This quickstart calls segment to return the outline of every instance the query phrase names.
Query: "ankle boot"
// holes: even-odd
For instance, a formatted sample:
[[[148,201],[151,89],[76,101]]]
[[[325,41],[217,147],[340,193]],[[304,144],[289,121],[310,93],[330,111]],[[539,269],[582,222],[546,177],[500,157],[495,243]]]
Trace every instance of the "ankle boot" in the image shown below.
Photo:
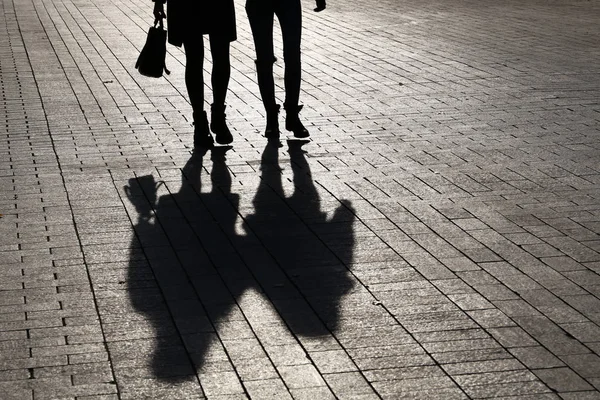
[[[210,132],[207,116],[205,111],[202,111],[200,114],[194,113],[194,145],[195,148],[201,147],[206,148],[211,148],[214,146],[214,142]]]
[[[216,135],[216,142],[220,144],[224,145],[232,143],[233,139],[232,135],[229,129],[226,124],[225,105],[221,105],[211,104],[211,119],[210,128],[212,132]]]
[[[303,107],[302,105],[290,106],[285,105],[284,107],[286,111],[286,130],[293,132],[295,138],[306,138],[310,136],[308,131],[301,122],[298,115],[300,111]]]
[[[265,137],[269,139],[278,140],[280,136],[278,117],[280,106],[281,105],[276,104],[266,109],[266,122]]]

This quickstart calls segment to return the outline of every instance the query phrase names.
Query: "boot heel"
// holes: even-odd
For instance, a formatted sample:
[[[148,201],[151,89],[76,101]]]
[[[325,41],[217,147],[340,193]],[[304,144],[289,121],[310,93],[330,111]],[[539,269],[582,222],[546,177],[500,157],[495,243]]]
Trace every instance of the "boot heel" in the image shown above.
[[[216,142],[219,144],[225,145],[229,144],[233,142],[233,137],[226,123],[225,106],[226,105],[218,106],[214,104],[211,107],[211,119],[210,128],[216,137]]]
[[[275,105],[266,110],[266,125],[264,137],[271,139],[279,139],[280,134],[278,116],[280,108],[280,105],[276,104]]]
[[[214,147],[214,141],[211,135],[208,123],[206,112],[203,110],[199,116],[194,112],[194,148],[210,148]]]
[[[300,120],[298,115],[300,111],[303,107],[302,105],[296,106],[289,106],[285,105],[286,115],[286,130],[293,132],[295,138],[306,138],[310,136],[309,132],[304,126]]]

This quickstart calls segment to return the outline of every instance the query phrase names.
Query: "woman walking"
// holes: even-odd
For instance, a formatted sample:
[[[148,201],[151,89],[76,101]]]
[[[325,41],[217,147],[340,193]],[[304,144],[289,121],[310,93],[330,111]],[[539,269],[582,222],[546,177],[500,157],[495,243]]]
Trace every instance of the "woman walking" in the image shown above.
[[[266,113],[266,123],[265,136],[271,141],[279,142],[280,135],[278,117],[280,106],[276,103],[273,73],[273,65],[275,61],[273,42],[273,31],[274,15],[278,18],[281,28],[283,44],[283,54],[285,66],[284,74],[285,96],[284,108],[286,112],[285,126],[287,130],[292,132],[296,138],[308,138],[309,133],[300,120],[298,115],[302,107],[299,103],[301,76],[301,32],[302,28],[300,0],[247,0],[246,9],[255,43],[257,76],[261,97]],[[314,11],[322,11],[325,7],[325,0],[317,0],[317,7]]]
[[[237,39],[235,16],[233,0],[168,0],[167,6],[168,20],[168,42],[176,46],[183,46],[186,54],[185,79],[188,94],[193,111],[194,131],[194,147],[213,148],[214,141],[211,135],[211,130],[215,134],[217,143],[222,144],[230,144],[233,140],[232,135],[226,124],[225,111],[225,102],[230,76],[230,43]],[[208,34],[213,65],[211,79],[213,102],[211,106],[210,128],[204,106],[204,81],[203,72],[204,50],[203,35]],[[167,0],[154,0],[154,18],[161,19],[165,17],[164,4]]]

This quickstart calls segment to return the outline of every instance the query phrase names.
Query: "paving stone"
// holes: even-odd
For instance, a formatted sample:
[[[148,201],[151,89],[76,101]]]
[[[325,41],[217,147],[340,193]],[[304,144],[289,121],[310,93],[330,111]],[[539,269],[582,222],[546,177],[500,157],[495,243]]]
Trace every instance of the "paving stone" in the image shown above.
[[[598,399],[598,393],[595,391],[578,391],[574,392],[566,392],[561,394],[561,397],[568,400],[575,399],[591,400]]]
[[[580,354],[582,355],[570,356],[564,356],[560,358],[572,369],[581,376],[585,378],[598,378],[600,375],[600,358],[595,354]]]
[[[281,380],[277,379],[272,379],[268,380],[256,381],[248,382],[245,386],[248,393],[251,398],[262,399],[291,399],[292,397],[290,393]]]
[[[590,322],[580,322],[582,323],[577,323],[561,324],[561,327],[571,335],[579,340],[583,342],[592,342],[597,341],[600,336],[600,328],[597,324]]]
[[[497,397],[510,396],[519,397],[525,393],[539,393],[541,394],[550,392],[546,385],[538,381],[532,382],[525,382],[509,383],[491,384],[480,386],[466,387],[465,390],[469,396],[476,398]]]
[[[172,383],[163,382],[153,379],[128,378],[130,379],[117,379],[120,395],[124,398],[137,398],[141,397],[152,398],[168,398],[172,397],[177,398],[203,399],[206,398],[203,394],[197,381],[188,381],[180,382],[174,388]]]
[[[328,373],[343,372],[356,371],[357,367],[352,361],[346,352],[342,350],[331,350],[333,351],[313,352],[309,355],[320,373]]]
[[[376,393],[367,382],[363,376],[358,372],[345,372],[347,373],[325,374],[324,378],[330,388],[338,398],[345,398],[364,395],[364,399],[370,396],[376,395]]]
[[[218,395],[243,394],[243,388],[237,375],[233,371],[229,372],[220,371],[213,373],[203,373],[199,375],[200,382],[203,390],[206,396]]]
[[[253,41],[243,3],[236,4],[238,40],[231,44],[232,69],[227,101],[228,123],[234,136],[233,147],[193,153],[192,112],[185,88],[185,52],[168,45],[167,63],[172,73],[160,79],[143,77],[133,68],[152,19],[151,3],[35,0],[0,1],[0,233],[0,381],[7,396],[26,399],[227,398],[451,399],[474,398],[565,399],[598,397],[600,262],[598,70],[594,69],[600,8],[593,1],[556,4],[535,0],[527,3],[482,1],[479,7],[457,1],[366,1],[358,13],[354,2],[341,0],[316,14],[304,3],[302,117],[313,141],[302,145],[282,132],[282,148],[265,147],[263,106],[257,96]],[[284,101],[282,42],[275,34],[277,103]],[[207,58],[205,78],[209,82],[211,58]]]
[[[313,387],[315,388],[291,389],[290,391],[292,398],[298,400],[313,399],[317,398],[327,400],[335,399],[334,394],[326,387]]]
[[[464,386],[492,385],[502,383],[528,382],[537,380],[537,377],[529,371],[525,370],[520,370],[516,371],[504,371],[500,372],[498,371],[478,374],[458,375],[452,377],[459,385]]]
[[[593,387],[569,368],[563,368],[557,368],[533,370],[536,375],[551,388],[559,392],[582,391],[591,390]]]
[[[243,382],[255,380],[261,380],[274,379],[278,378],[277,372],[272,363],[269,359],[265,358],[266,359],[250,359],[236,362],[235,365],[236,371],[240,378]]]
[[[296,365],[302,364],[306,364],[310,362],[307,355],[302,348],[298,345],[283,345],[279,346],[266,346],[265,349],[269,357],[275,366]]]
[[[508,348],[524,346],[534,346],[538,343],[523,330],[518,327],[508,327],[506,328],[496,328],[488,330],[489,332],[503,347]]]
[[[458,389],[453,381],[447,376],[438,376],[434,377],[428,377],[407,379],[395,380],[390,380],[374,382],[373,385],[374,389],[383,396],[389,395],[403,391],[413,392],[439,390],[443,392],[449,389]]]
[[[547,350],[540,346],[534,346],[532,347],[520,347],[511,349],[510,352],[518,359],[529,368],[558,367],[565,365],[560,360]]]
[[[321,386],[325,386],[325,382],[315,367],[309,364],[304,365],[290,366],[282,366],[277,368],[287,386],[291,389],[305,388]]]
[[[447,364],[443,364],[444,370],[451,375],[481,373],[499,371],[504,371],[524,369],[523,365],[516,360],[508,358],[498,359],[476,361]]]

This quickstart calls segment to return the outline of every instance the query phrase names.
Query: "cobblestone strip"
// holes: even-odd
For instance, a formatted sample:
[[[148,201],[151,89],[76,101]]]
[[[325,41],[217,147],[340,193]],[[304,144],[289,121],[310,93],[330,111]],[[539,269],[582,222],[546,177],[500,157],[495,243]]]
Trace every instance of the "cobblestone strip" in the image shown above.
[[[36,399],[109,397],[116,393],[114,378],[98,317],[83,254],[81,249],[61,166],[57,159],[56,146],[48,130],[49,101],[42,101],[46,90],[60,94],[51,78],[57,72],[62,75],[62,69],[56,58],[42,57],[51,45],[31,3],[4,1],[0,28],[2,37],[0,64],[2,91],[0,118],[2,122],[2,243],[0,255],[2,270],[0,314],[0,343],[1,349],[0,386],[1,398]]]

